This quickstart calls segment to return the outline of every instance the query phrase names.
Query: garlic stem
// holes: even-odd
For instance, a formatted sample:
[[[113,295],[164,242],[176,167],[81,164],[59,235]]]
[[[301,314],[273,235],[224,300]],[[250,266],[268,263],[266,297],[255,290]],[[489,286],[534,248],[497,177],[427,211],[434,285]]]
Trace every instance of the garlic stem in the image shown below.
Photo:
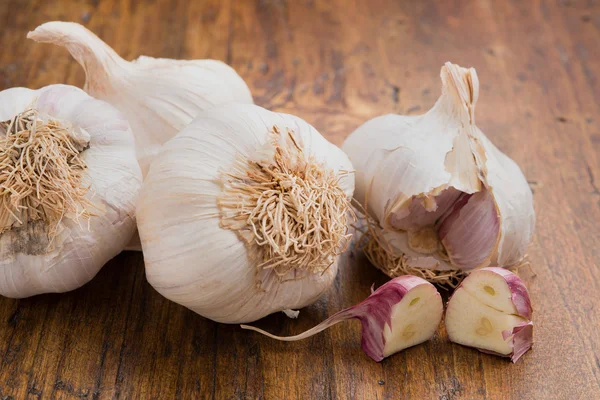
[[[111,80],[115,73],[116,68],[127,69],[127,63],[114,50],[85,27],[77,23],[53,21],[42,24],[27,34],[27,38],[39,42],[57,44],[65,47],[73,57],[83,68],[86,75],[86,82],[84,88],[86,92],[95,93],[112,91]]]

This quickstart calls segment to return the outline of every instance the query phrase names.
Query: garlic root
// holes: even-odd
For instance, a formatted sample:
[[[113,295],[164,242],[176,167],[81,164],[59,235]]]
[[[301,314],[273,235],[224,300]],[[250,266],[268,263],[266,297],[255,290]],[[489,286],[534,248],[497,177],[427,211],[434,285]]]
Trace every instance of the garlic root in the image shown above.
[[[281,277],[293,270],[306,270],[312,273],[321,273],[332,265],[334,259],[346,249],[351,235],[347,233],[350,204],[344,191],[339,184],[340,175],[304,153],[292,131],[281,132],[275,125],[266,144],[268,157],[264,159],[261,153],[258,159],[241,157],[225,175],[225,190],[217,201],[223,213],[222,226],[238,233],[261,254],[259,268],[272,269]]]
[[[391,355],[407,348],[427,341],[433,336],[441,320],[443,307],[440,295],[433,285],[423,279],[413,276],[402,276],[393,279],[374,291],[369,297],[359,304],[339,312],[316,326],[301,334],[288,337],[276,336],[260,329],[246,325],[240,325],[244,329],[253,330],[271,338],[283,341],[294,341],[301,340],[314,335],[337,323],[351,319],[358,319],[362,325],[362,347],[365,353],[374,360],[378,362]]]
[[[66,214],[70,213],[84,221],[89,219],[92,204],[86,197],[89,187],[83,179],[87,166],[81,154],[89,145],[90,138],[86,131],[76,132],[73,127],[63,121],[52,119],[43,120],[36,108],[27,108],[9,120],[0,123],[3,133],[0,139],[0,197],[0,234],[33,221],[43,221],[48,227],[50,240],[55,236],[60,222]]]
[[[477,348],[483,352],[509,357],[514,363],[533,345],[533,334],[532,309],[530,299],[526,287],[517,275],[504,269],[491,267],[474,271],[464,280],[454,293],[448,303],[445,319],[446,329],[450,340],[456,343]]]

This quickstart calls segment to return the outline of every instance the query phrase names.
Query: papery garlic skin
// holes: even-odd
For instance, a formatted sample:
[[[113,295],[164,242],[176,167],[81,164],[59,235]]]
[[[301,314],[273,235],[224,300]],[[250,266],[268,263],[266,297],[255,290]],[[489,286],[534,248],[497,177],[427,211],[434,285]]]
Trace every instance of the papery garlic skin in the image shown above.
[[[349,136],[342,148],[348,155],[356,170],[356,188],[355,197],[367,210],[377,225],[372,231],[385,241],[396,256],[405,255],[407,265],[419,260],[419,265],[428,265],[424,269],[443,270],[467,270],[488,266],[508,266],[516,264],[522,260],[533,233],[535,218],[532,195],[526,180],[517,164],[497,149],[475,125],[475,106],[478,98],[479,84],[475,70],[446,63],[441,72],[443,87],[441,96],[431,110],[419,116],[384,115],[368,121]],[[463,223],[448,215],[463,196],[474,194],[473,200],[489,198],[480,194],[483,190],[493,197],[494,208],[484,208],[469,203],[469,208],[482,211],[477,221],[484,221],[487,228],[476,231],[467,227],[449,226],[450,222]],[[446,239],[445,244],[454,243],[459,248],[444,248],[444,243],[421,242],[422,238],[427,237],[421,229],[431,229],[437,233],[441,223],[445,232],[460,232],[466,235],[485,235],[480,238],[463,236]],[[481,253],[472,256],[468,243],[478,243]]]
[[[222,211],[218,203],[225,189],[223,179],[240,158],[254,160],[271,157],[265,146],[269,142],[274,126],[280,132],[292,132],[298,145],[307,156],[312,156],[320,163],[336,172],[340,172],[339,186],[350,200],[354,189],[354,177],[343,171],[352,171],[352,166],[344,153],[325,139],[311,126],[300,118],[285,114],[274,113],[253,105],[228,105],[201,113],[196,120],[166,144],[154,161],[145,180],[137,206],[138,226],[144,254],[147,279],[162,295],[212,320],[227,323],[251,322],[277,311],[301,308],[313,302],[329,288],[337,272],[337,258],[322,274],[295,270],[280,278],[273,269],[260,269],[252,248],[234,231],[223,227]]]
[[[9,230],[0,235],[0,294],[7,297],[22,298],[42,293],[70,291],[90,281],[106,262],[122,251],[135,229],[135,201],[141,185],[142,175],[136,159],[134,141],[130,126],[124,116],[108,103],[94,99],[78,88],[65,85],[52,85],[36,90],[13,88],[0,92],[0,121],[9,120],[29,106],[33,106],[40,114],[72,125],[75,130],[84,130],[90,137],[89,148],[80,153],[87,166],[85,178],[90,187],[85,197],[93,204],[92,215],[89,220],[76,221],[72,215],[65,215],[54,238],[47,238],[47,232],[38,225],[31,224]]]
[[[130,123],[135,137],[137,154],[144,175],[161,146],[189,123],[202,111],[218,105],[230,103],[253,103],[252,97],[248,87],[240,76],[230,67],[222,62],[214,60],[183,60],[161,59],[143,56],[131,62],[124,60],[110,47],[82,25],[76,23],[55,21],[42,24],[28,34],[28,38],[41,42],[57,44],[65,47],[83,68],[86,74],[85,91],[94,97],[109,102],[124,114]]]

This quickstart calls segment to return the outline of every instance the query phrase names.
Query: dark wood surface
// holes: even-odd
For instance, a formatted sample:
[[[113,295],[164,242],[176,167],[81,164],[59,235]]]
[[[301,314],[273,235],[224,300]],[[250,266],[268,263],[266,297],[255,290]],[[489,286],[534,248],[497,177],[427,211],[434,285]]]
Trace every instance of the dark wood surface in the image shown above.
[[[63,48],[29,42],[25,34],[42,22],[56,19],[83,22],[128,59],[143,55],[177,58],[215,58],[231,63],[248,82],[259,105],[305,118],[336,144],[367,119],[385,113],[418,114],[430,108],[440,91],[439,70],[445,60],[476,68],[482,85],[477,111],[478,126],[504,151],[519,163],[534,188],[538,225],[529,253],[532,268],[523,270],[535,307],[535,347],[516,364],[449,343],[441,326],[435,339],[376,364],[360,351],[359,323],[340,324],[310,339],[295,343],[279,343],[233,326],[214,323],[162,298],[145,280],[142,254],[126,252],[109,262],[92,282],[71,293],[38,296],[23,300],[0,299],[0,398],[120,398],[409,399],[600,399],[600,160],[600,5],[598,1],[366,1],[326,0],[202,1],[164,0],[0,1],[0,88],[23,86],[35,88],[54,83],[83,84],[84,73]],[[348,254],[333,287],[320,301],[302,311],[297,321],[280,314],[265,318],[257,325],[283,335],[301,332],[338,310],[366,298],[372,283],[381,284],[386,279],[359,255]]]

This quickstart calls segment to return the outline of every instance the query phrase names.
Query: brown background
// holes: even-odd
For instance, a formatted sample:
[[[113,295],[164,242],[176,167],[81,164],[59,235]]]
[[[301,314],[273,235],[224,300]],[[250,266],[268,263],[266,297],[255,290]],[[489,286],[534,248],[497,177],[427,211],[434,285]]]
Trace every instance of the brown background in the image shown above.
[[[263,398],[267,399],[378,398],[600,399],[600,237],[600,169],[598,153],[600,146],[600,6],[597,1],[318,1],[202,1],[164,0],[0,1],[0,87],[24,86],[36,88],[53,83],[84,84],[84,73],[63,48],[29,42],[25,34],[42,22],[58,19],[83,22],[129,60],[141,55],[177,58],[215,58],[231,63],[248,82],[259,105],[304,117],[338,146],[355,127],[372,117],[389,112],[416,114],[426,111],[440,94],[439,70],[445,60],[477,68],[482,87],[476,114],[480,128],[520,165],[534,188],[538,227],[529,255],[533,271],[524,270],[535,308],[535,347],[516,364],[447,342],[442,327],[435,339],[376,364],[360,351],[359,323],[342,324],[301,343],[279,343],[233,326],[215,324],[163,298],[145,281],[142,254],[124,253],[109,263],[89,285],[68,294],[39,296],[22,301],[0,298],[0,398],[36,398]],[[372,283],[381,284],[386,278],[358,256],[347,256],[335,284],[323,299],[301,312],[299,320],[289,320],[280,313],[264,319],[257,324],[282,335],[300,332],[340,309],[364,299]]]

